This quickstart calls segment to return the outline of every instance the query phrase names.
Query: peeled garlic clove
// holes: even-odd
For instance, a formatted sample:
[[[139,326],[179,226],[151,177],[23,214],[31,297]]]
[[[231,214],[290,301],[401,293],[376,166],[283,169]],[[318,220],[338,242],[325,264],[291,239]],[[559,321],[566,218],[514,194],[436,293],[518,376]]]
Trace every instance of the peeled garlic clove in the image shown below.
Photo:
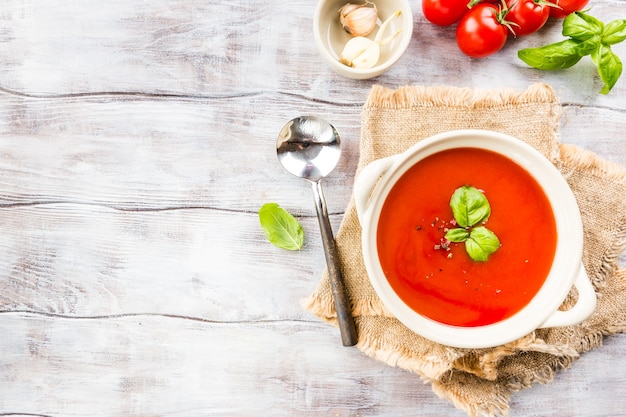
[[[354,37],[347,42],[340,56],[340,62],[350,67],[362,69],[371,68],[378,62],[380,54],[380,48],[379,44],[365,37]]]
[[[376,6],[372,3],[367,2],[361,5],[348,3],[343,6],[339,11],[340,22],[346,32],[354,36],[366,36],[373,31],[376,25],[377,17],[378,19]]]

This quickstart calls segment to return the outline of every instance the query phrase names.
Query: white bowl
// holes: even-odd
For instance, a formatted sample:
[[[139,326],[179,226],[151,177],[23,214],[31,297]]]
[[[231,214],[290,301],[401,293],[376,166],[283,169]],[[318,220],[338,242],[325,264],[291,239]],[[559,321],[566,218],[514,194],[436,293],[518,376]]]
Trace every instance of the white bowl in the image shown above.
[[[391,34],[402,28],[402,32],[392,41],[382,47],[379,61],[374,67],[367,69],[358,69],[347,66],[340,62],[339,57],[346,43],[353,37],[344,30],[339,20],[339,9],[347,3],[360,4],[365,2],[361,0],[320,0],[317,5],[314,18],[313,28],[315,40],[319,53],[329,66],[339,74],[352,79],[367,79],[375,77],[383,73],[396,63],[406,50],[412,37],[413,23],[413,17],[410,5],[408,0],[375,0],[371,1],[377,6],[379,20],[378,27],[388,17],[400,10],[402,14],[392,21],[386,34]],[[376,29],[368,37],[373,39]]]
[[[596,308],[596,295],[581,262],[583,241],[582,221],[576,200],[566,181],[552,163],[531,146],[515,138],[496,132],[477,130],[463,130],[443,133],[421,141],[403,153],[375,161],[363,169],[355,182],[354,194],[358,217],[362,227],[362,246],[365,265],[373,287],[388,310],[399,320],[413,331],[433,341],[454,347],[471,348],[481,348],[497,346],[515,340],[539,328],[575,325],[589,317]],[[557,238],[555,255],[548,275],[538,292],[522,310],[507,319],[483,326],[467,327],[444,324],[421,315],[406,305],[389,284],[379,262],[376,236],[379,217],[386,198],[393,186],[406,171],[425,157],[441,151],[459,147],[464,148],[469,147],[486,149],[502,154],[527,170],[538,182],[547,196],[555,217]],[[567,296],[573,285],[578,289],[578,299],[575,306],[565,312],[558,309]]]

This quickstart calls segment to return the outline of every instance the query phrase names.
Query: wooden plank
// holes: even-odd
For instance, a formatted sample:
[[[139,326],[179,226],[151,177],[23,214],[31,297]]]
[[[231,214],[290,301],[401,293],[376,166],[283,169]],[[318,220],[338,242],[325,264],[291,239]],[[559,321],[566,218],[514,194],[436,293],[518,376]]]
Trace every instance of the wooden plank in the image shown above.
[[[73,1],[62,8],[46,0],[6,0],[0,7],[3,19],[10,22],[0,34],[0,53],[2,88],[32,96],[59,96],[108,92],[203,97],[232,97],[271,91],[284,91],[298,97],[331,103],[352,103],[362,97],[372,83],[382,83],[391,87],[414,83],[445,84],[473,87],[499,87],[523,89],[531,81],[542,81],[554,86],[565,102],[584,103],[623,108],[626,104],[620,98],[626,96],[626,84],[622,79],[609,96],[598,96],[601,85],[594,67],[588,59],[573,69],[555,72],[536,71],[517,59],[517,51],[525,47],[538,46],[560,40],[561,21],[551,21],[545,29],[533,36],[510,40],[496,56],[481,60],[466,58],[456,47],[453,27],[438,28],[425,20],[418,1],[412,4],[414,19],[414,36],[405,55],[390,71],[375,80],[357,81],[337,76],[320,60],[311,31],[316,2],[301,0],[282,2],[263,0],[246,3],[162,0],[157,2],[145,0],[131,2],[112,0],[105,11],[96,0]],[[625,4],[619,0],[593,1],[593,14],[606,22],[618,17]],[[622,57],[626,52],[626,45],[620,44],[613,48]]]
[[[4,204],[22,204],[61,201],[103,205],[132,210],[177,207],[210,207],[231,210],[256,211],[264,201],[281,198],[285,204],[294,204],[281,196],[293,195],[302,201],[301,210],[314,210],[310,188],[305,181],[293,177],[280,166],[276,158],[275,143],[282,125],[300,113],[285,109],[291,106],[285,101],[277,110],[275,101],[269,96],[264,95],[234,100],[189,100],[118,98],[114,97],[47,99],[0,98],[0,132],[3,136],[0,151],[4,156],[0,169],[0,196]],[[342,161],[325,184],[336,198],[329,200],[330,212],[341,212],[349,200],[350,189],[344,186],[353,175],[358,155],[358,127],[350,120],[358,119],[360,109],[354,108],[351,113],[340,113],[332,119],[342,131],[344,142]],[[308,106],[302,111],[326,117],[331,112],[318,104]],[[284,113],[284,117],[267,119],[267,110]],[[242,108],[250,108],[248,119],[241,122]]]
[[[85,205],[49,204],[2,209],[0,213],[0,311],[28,311],[75,317],[87,317],[146,313],[188,317],[211,321],[299,320],[309,316],[300,305],[300,300],[311,293],[325,265],[316,218],[301,218],[305,233],[305,245],[300,252],[292,252],[276,248],[266,241],[255,213],[235,213],[201,209],[136,212]],[[334,227],[338,226],[338,216],[333,216]]]
[[[360,107],[346,107],[304,102],[282,95],[283,101],[270,94],[228,100],[168,99],[143,99],[111,96],[50,99],[27,99],[0,95],[0,153],[3,157],[0,166],[0,203],[5,204],[21,204],[62,202],[99,205],[128,210],[203,207],[255,213],[264,202],[277,200],[299,214],[314,215],[311,192],[306,182],[290,175],[279,165],[275,153],[275,142],[282,124],[301,114],[316,114],[326,118],[335,125],[343,139],[342,156],[338,168],[323,182],[329,196],[329,210],[334,213],[342,213],[349,200],[359,154],[358,150]],[[621,110],[567,105],[564,109],[560,134],[563,141],[597,151],[599,156],[617,162],[626,162],[626,150],[619,138],[626,125],[626,113]]]
[[[450,405],[438,399],[412,374],[377,364],[372,360],[341,346],[337,333],[326,325],[294,322],[261,322],[233,325],[148,315],[99,319],[66,319],[18,314],[3,314],[0,323],[5,347],[0,358],[0,403],[3,414],[19,413],[37,415],[96,416],[148,415],[195,416],[206,415],[225,416],[264,415],[283,416],[306,415],[322,416],[353,413],[372,415],[378,410],[384,410],[382,415],[411,415],[411,410],[426,404],[443,413],[460,416]],[[388,392],[385,386],[395,386]]]
[[[222,416],[268,415],[277,416],[416,416],[465,416],[447,402],[437,398],[414,374],[381,364],[341,345],[336,329],[321,324],[278,321],[227,324],[149,315],[86,319],[71,319],[24,314],[4,314],[0,315],[0,331],[3,336],[3,350],[0,356],[0,408],[5,415],[117,416],[121,415]],[[624,386],[615,371],[623,361],[623,346],[616,345],[613,340],[602,350],[587,354],[576,369],[559,375],[555,384],[533,388],[514,397],[512,415],[563,416],[574,410],[581,415],[619,415],[623,410]],[[604,394],[591,401],[586,394],[590,389]]]

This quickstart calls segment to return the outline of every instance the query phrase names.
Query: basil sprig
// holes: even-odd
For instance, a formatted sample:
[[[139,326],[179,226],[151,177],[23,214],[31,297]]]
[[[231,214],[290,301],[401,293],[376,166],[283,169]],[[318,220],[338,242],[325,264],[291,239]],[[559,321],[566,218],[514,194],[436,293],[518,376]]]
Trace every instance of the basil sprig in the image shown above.
[[[289,213],[275,203],[266,203],[261,208],[258,213],[261,226],[268,241],[278,247],[289,250],[298,250],[302,248],[304,240],[304,230],[298,221]]]
[[[491,207],[484,193],[474,187],[466,185],[458,188],[453,194],[450,201],[450,205],[456,222],[459,227],[451,229],[446,232],[445,238],[452,242],[465,242],[466,251],[471,258],[476,261],[487,261],[489,256],[497,250],[500,246],[500,242],[497,236],[490,230],[483,225],[488,219],[491,214]]]
[[[600,94],[608,94],[620,77],[622,72],[622,64],[618,56],[611,50],[611,46],[626,40],[626,19],[617,19],[605,25],[602,21],[584,12],[575,12],[564,18],[562,35],[570,38],[559,42],[536,48],[528,48],[518,51],[518,57],[527,64],[532,67],[545,70],[555,70],[572,67],[584,56],[589,55],[596,66],[603,85]]]

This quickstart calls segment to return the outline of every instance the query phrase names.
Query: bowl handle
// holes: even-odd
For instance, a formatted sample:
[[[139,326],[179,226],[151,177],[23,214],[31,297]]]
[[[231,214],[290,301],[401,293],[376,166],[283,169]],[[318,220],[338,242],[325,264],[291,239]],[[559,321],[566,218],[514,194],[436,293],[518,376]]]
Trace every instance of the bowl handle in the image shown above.
[[[379,159],[372,162],[365,167],[363,169],[355,180],[353,193],[358,217],[361,224],[368,208],[369,200],[371,194],[379,179],[391,166],[395,160],[395,156],[390,156],[390,157]]]
[[[575,305],[568,310],[564,311],[556,310],[539,328],[558,327],[578,324],[588,318],[595,310],[597,303],[597,299],[595,291],[588,277],[584,267],[581,263],[576,280],[574,284],[578,291],[578,299]]]

